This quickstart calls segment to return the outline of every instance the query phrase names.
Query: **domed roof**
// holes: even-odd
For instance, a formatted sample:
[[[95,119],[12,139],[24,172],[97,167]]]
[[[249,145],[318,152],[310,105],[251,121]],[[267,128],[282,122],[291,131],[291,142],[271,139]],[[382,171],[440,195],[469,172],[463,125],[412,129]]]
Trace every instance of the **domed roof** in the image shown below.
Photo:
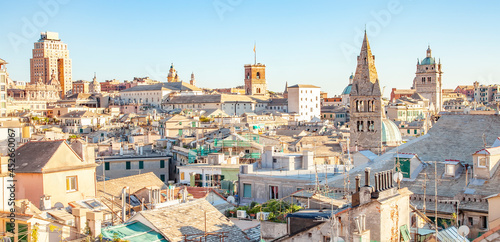
[[[400,130],[394,122],[386,118],[385,117],[382,121],[382,142],[388,146],[396,146],[402,143],[402,138]]]
[[[353,84],[350,84],[343,90],[342,95],[349,95],[351,91],[352,85]]]
[[[421,61],[420,65],[430,65],[435,64],[435,59],[432,57],[427,57]]]

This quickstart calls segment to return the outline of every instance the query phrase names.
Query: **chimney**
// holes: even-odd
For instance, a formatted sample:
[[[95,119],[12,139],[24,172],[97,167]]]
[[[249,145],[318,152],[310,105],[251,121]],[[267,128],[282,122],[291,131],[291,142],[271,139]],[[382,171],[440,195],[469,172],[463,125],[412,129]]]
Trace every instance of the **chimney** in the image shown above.
[[[86,214],[88,210],[87,208],[73,208],[72,211],[72,213],[75,217],[75,226],[77,230],[78,233],[83,233],[86,225]]]
[[[126,220],[126,209],[127,211],[126,207],[127,203],[126,204],[127,196],[127,190],[130,189],[126,186],[127,187],[123,187],[121,195],[122,203],[122,219],[124,223]]]
[[[43,212],[43,210],[47,210],[51,209],[51,196],[45,195],[44,194],[41,198],[40,203],[40,208]]]
[[[377,173],[374,175],[375,185],[375,192],[378,192],[380,190],[379,186],[380,188],[379,179],[379,175]]]
[[[355,179],[356,187],[356,192],[359,192],[360,190],[360,175],[358,175],[360,174],[356,175]]]
[[[100,211],[88,211],[90,212],[86,212],[86,214],[88,222],[88,226],[89,226],[92,237],[98,237],[101,233],[101,223],[103,219],[103,213]]]
[[[371,169],[372,168],[369,167],[365,168],[365,186],[368,187],[370,186],[370,173]]]

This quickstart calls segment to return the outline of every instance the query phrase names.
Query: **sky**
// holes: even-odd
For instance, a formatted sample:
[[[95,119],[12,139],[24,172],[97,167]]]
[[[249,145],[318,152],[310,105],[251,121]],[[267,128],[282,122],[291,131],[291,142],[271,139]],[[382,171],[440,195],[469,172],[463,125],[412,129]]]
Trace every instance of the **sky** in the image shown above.
[[[387,96],[392,88],[410,88],[415,75],[417,58],[423,59],[429,44],[434,57],[442,63],[444,88],[453,88],[478,81],[484,84],[500,83],[500,48],[496,47],[500,43],[499,18],[497,14],[500,5],[498,1],[433,1],[397,0],[363,1],[294,1],[228,0],[182,1],[161,0],[155,1],[110,1],[41,0],[37,1],[1,1],[0,6],[3,17],[0,26],[0,57],[8,62],[7,68],[11,78],[18,81],[29,81],[33,45],[40,37],[40,32],[50,31],[59,33],[60,39],[67,44],[72,62],[73,80],[91,80],[96,71],[98,81],[114,79],[125,80],[146,76],[164,82],[172,62],[182,81],[189,81],[191,73],[196,74],[197,86],[209,88],[235,87],[244,84],[244,65],[254,63],[254,43],[256,47],[257,61],[266,65],[266,78],[269,90],[282,92],[286,84],[311,84],[319,86],[330,96],[339,95],[348,83],[348,78],[356,67],[356,58],[360,51],[363,34],[366,28],[381,85]]]

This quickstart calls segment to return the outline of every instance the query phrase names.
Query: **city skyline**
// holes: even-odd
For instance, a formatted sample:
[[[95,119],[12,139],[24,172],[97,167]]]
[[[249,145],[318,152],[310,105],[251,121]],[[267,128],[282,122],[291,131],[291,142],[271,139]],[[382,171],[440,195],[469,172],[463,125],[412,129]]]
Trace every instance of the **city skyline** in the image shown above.
[[[174,63],[181,80],[188,82],[193,71],[196,76],[198,86],[207,88],[244,86],[244,65],[254,63],[253,47],[256,42],[257,61],[267,66],[267,79],[269,90],[282,92],[287,81],[291,85],[299,83],[308,83],[319,86],[331,96],[340,94],[348,82],[349,75],[355,71],[356,58],[359,52],[365,26],[369,36],[382,87],[386,87],[385,96],[390,92],[390,88],[409,88],[412,84],[416,69],[416,59],[424,59],[428,44],[433,51],[433,56],[443,64],[443,88],[453,88],[460,84],[472,84],[475,80],[485,84],[493,84],[500,75],[494,58],[500,51],[491,47],[500,38],[494,31],[494,8],[487,5],[480,6],[465,2],[459,6],[452,6],[442,3],[425,4],[411,1],[391,1],[359,4],[347,3],[329,3],[315,4],[295,2],[288,4],[236,1],[217,1],[188,6],[177,2],[129,3],[117,6],[107,3],[84,4],[72,1],[43,1],[32,6],[18,6],[12,3],[2,3],[7,10],[6,17],[13,20],[10,26],[3,26],[7,34],[0,42],[2,58],[9,62],[8,68],[11,79],[29,82],[29,61],[34,44],[40,38],[40,32],[51,31],[58,32],[62,41],[67,44],[73,63],[73,80],[91,80],[95,71],[99,81],[111,79],[127,80],[147,76],[165,83],[170,63]],[[162,15],[168,7],[178,10]],[[464,14],[472,14],[474,18],[459,18]],[[141,11],[149,13],[141,16]]]

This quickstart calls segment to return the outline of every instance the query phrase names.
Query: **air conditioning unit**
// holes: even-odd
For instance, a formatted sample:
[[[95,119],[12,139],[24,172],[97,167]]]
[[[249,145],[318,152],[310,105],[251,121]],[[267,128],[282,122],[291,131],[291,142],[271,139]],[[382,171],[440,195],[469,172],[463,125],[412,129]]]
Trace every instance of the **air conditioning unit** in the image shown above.
[[[262,220],[260,221],[267,220],[269,219],[269,214],[271,213],[267,212],[259,212],[256,214],[257,220]]]
[[[246,218],[247,216],[247,214],[245,210],[237,210],[237,217],[240,218]]]

